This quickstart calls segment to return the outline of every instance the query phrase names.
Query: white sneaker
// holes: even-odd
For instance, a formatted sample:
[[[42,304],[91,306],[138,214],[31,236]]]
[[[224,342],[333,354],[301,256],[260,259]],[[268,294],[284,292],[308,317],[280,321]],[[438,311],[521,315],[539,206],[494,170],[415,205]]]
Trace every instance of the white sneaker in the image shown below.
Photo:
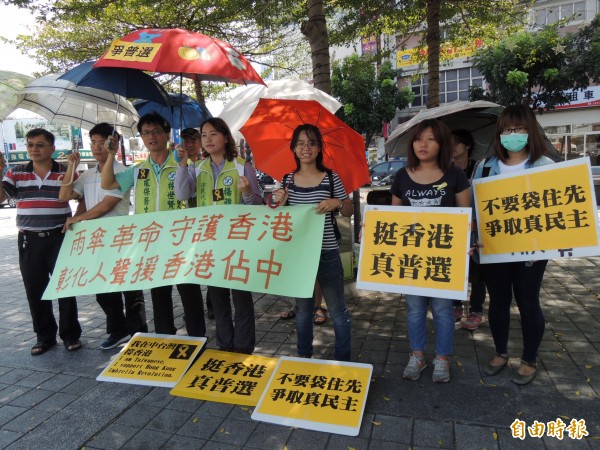
[[[436,357],[433,361],[434,369],[432,377],[433,382],[438,383],[445,383],[450,381],[450,377],[449,362],[448,360],[441,360]]]
[[[403,378],[415,381],[419,379],[421,373],[427,366],[424,359],[420,359],[411,352],[409,361],[403,372]]]

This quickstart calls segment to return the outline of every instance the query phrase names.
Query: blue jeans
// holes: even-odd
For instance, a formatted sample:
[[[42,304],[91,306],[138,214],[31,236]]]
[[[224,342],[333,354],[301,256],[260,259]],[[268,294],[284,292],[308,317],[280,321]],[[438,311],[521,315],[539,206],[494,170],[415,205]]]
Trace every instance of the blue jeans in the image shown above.
[[[323,292],[328,311],[333,321],[335,336],[335,349],[334,356],[337,361],[351,361],[351,318],[344,300],[343,269],[338,250],[328,250],[321,253],[317,275],[317,279]],[[297,351],[299,356],[312,357],[313,351],[313,330],[314,298],[296,298],[297,312],[296,318],[297,338]]]
[[[435,334],[435,353],[439,356],[447,356],[452,353],[453,345],[454,326],[455,322],[454,317],[452,300],[441,298],[428,297],[411,295],[405,295],[408,310],[407,315],[407,322],[410,344],[412,351],[424,351],[427,343],[427,334],[426,323],[428,306],[431,305],[433,315]]]

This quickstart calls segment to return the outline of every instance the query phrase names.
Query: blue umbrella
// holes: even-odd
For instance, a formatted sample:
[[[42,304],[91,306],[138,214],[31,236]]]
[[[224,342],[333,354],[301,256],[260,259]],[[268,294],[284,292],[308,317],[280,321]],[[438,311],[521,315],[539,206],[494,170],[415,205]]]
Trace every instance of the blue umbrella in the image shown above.
[[[133,105],[141,116],[149,113],[156,112],[166,119],[172,126],[179,126],[183,129],[188,128],[198,128],[208,118],[213,116],[206,107],[200,104],[187,95],[181,94],[169,93],[170,106],[151,101],[141,99],[133,101]],[[180,115],[183,110],[183,117]]]
[[[58,78],[70,81],[79,86],[85,86],[99,89],[118,94],[124,97],[151,100],[158,103],[165,104],[169,103],[168,95],[164,88],[152,77],[141,71],[136,69],[107,67],[93,68],[94,62],[86,62],[75,67]]]

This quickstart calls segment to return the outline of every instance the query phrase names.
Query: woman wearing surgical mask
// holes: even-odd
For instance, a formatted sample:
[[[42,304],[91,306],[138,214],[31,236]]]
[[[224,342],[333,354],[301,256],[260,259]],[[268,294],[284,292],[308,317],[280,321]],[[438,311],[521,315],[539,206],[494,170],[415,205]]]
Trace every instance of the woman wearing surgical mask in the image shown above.
[[[526,385],[535,379],[538,350],[545,330],[545,321],[540,305],[539,294],[547,260],[485,264],[482,267],[490,298],[489,322],[496,353],[482,370],[487,376],[498,375],[508,364],[508,343],[510,323],[510,310],[513,293],[520,313],[523,347],[520,363],[513,376],[511,381],[518,385]],[[552,163],[552,160],[544,156],[546,148],[533,111],[525,105],[513,105],[505,108],[498,119],[494,143],[495,155],[481,163],[475,169],[474,179],[501,174],[513,173]]]

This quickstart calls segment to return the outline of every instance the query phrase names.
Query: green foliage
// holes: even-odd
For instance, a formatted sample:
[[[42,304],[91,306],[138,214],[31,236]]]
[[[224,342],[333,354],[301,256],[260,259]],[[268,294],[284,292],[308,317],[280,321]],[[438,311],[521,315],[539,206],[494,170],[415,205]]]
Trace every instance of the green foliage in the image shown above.
[[[428,52],[422,52],[420,72],[428,62],[429,95],[428,106],[435,106],[440,103],[437,94],[439,90],[439,61],[451,56],[440,52],[440,44],[444,43],[456,47],[472,44],[475,39],[480,39],[489,44],[522,28],[525,22],[527,7],[534,4],[536,0],[443,0],[373,0],[366,3],[353,0],[336,0],[336,23],[332,30],[330,39],[332,43],[340,43],[363,36],[377,35],[383,33],[396,37],[395,49],[404,48],[409,37],[416,35],[421,37],[421,48],[428,47]],[[446,36],[442,43],[441,35]]]
[[[400,76],[400,71],[394,70],[389,61],[382,63],[377,77],[374,60],[354,54],[338,63],[334,64],[332,78],[332,90],[333,96],[339,99],[344,105],[342,119],[357,131],[366,134],[368,144],[372,136],[380,132],[383,123],[391,121],[397,110],[407,107],[414,97],[411,91],[407,89],[398,90],[394,78]]]
[[[498,44],[480,49],[473,57],[474,66],[482,72],[489,85],[489,92],[486,97],[491,100],[505,105],[517,103],[529,104],[534,108],[551,108],[568,102],[568,97],[563,92],[567,90],[588,88],[590,80],[600,81],[599,51],[594,46],[600,45],[600,34],[597,27],[600,20],[597,16],[592,23],[573,34],[561,35],[559,25],[547,26],[535,32],[520,32],[503,40]],[[472,92],[472,99],[479,98],[481,92]]]
[[[270,66],[279,73],[298,74],[298,67],[305,68],[297,62],[303,55],[298,52],[304,38],[276,25],[270,18],[276,15],[276,2],[244,0],[189,0],[183,3],[173,0],[156,1],[152,0],[68,0],[40,1],[14,0],[5,2],[28,8],[38,21],[34,34],[20,35],[14,43],[22,51],[28,54],[46,68],[45,73],[62,72],[82,62],[99,58],[114,39],[141,28],[182,28],[200,32],[229,42],[249,59]],[[193,83],[186,81],[184,89],[195,97]],[[169,83],[169,78],[160,77],[162,82]],[[211,87],[204,82],[202,86],[210,91]]]

